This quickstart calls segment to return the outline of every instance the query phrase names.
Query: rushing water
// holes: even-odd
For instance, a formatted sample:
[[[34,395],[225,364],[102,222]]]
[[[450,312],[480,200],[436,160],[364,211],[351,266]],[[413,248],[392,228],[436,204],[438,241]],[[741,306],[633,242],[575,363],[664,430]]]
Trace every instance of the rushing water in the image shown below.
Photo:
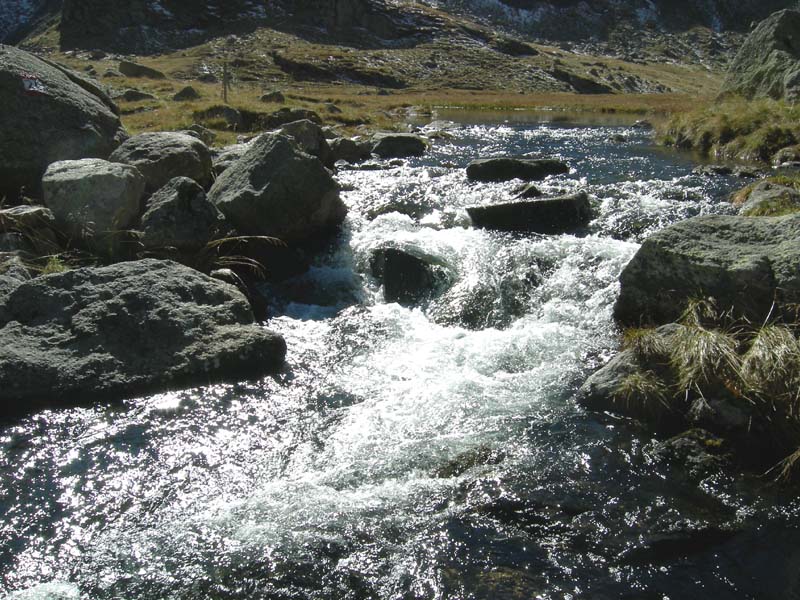
[[[39,412],[1,426],[0,590],[22,598],[174,599],[703,598],[797,598],[800,586],[799,504],[751,478],[722,475],[698,481],[652,458],[651,439],[628,421],[587,413],[574,404],[574,392],[588,373],[613,353],[617,341],[610,315],[620,272],[645,236],[683,217],[730,210],[723,199],[735,182],[691,176],[691,159],[653,147],[645,133],[622,127],[518,123],[454,126],[427,156],[384,169],[340,172],[350,215],[341,238],[307,275],[271,290],[277,315],[269,325],[285,334],[290,350],[285,372],[261,382],[216,386],[131,400],[120,404]],[[492,233],[465,227],[465,205],[510,199],[517,184],[468,184],[463,167],[474,157],[528,153],[560,156],[571,163],[573,172],[540,185],[548,194],[582,189],[589,191],[597,217],[580,235],[528,236]],[[388,244],[415,247],[438,257],[454,276],[453,286],[438,299],[415,309],[386,303],[369,269],[371,252]]]

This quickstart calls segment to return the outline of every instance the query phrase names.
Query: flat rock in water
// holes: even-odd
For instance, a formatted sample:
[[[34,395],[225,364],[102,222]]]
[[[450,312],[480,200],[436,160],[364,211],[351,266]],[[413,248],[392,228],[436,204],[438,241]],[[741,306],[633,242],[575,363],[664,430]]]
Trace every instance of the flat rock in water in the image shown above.
[[[621,291],[614,308],[614,317],[622,326],[637,326],[643,323],[662,324],[677,320],[691,299],[710,297],[716,299],[720,311],[734,310],[735,315],[748,318],[753,322],[762,322],[772,310],[774,301],[785,305],[800,302],[800,213],[783,217],[701,216],[686,220],[666,228],[647,239],[620,276]]]
[[[414,134],[377,134],[373,139],[372,153],[384,159],[395,158],[403,158],[423,155],[427,149],[427,144],[423,138]]]
[[[35,405],[74,400],[85,403],[100,398],[121,398],[140,393],[263,375],[281,368],[285,355],[285,341],[277,334],[256,325],[247,299],[234,287],[173,262],[149,259],[96,268],[87,268],[39,277],[16,286],[0,303],[0,398],[6,412],[23,411]]]
[[[117,108],[107,94],[96,85],[79,74],[14,47],[0,45],[0,167],[0,196],[16,197],[23,186],[29,194],[39,195],[41,178],[47,166],[56,161],[86,158],[107,158],[116,147],[128,137],[119,120]]]
[[[568,164],[556,159],[540,159],[503,157],[499,158],[480,159],[473,161],[467,166],[467,178],[472,181],[493,182],[501,182],[516,179],[527,181],[538,181],[552,175],[564,174],[569,172]]]
[[[514,201],[506,203],[482,206],[468,207],[467,211],[475,227],[508,231],[526,231],[545,234],[563,233],[587,225],[591,219],[591,205],[585,192],[552,198]]]

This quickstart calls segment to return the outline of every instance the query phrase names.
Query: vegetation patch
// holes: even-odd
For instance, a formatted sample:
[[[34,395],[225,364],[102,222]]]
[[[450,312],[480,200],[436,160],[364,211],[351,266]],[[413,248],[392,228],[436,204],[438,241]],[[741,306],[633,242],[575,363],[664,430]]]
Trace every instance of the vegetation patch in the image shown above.
[[[773,100],[748,101],[743,99],[731,99],[721,102],[716,102],[675,116],[660,128],[659,137],[663,144],[696,151],[703,155],[722,160],[736,160],[769,162],[779,150],[798,143],[800,139],[800,106]]]

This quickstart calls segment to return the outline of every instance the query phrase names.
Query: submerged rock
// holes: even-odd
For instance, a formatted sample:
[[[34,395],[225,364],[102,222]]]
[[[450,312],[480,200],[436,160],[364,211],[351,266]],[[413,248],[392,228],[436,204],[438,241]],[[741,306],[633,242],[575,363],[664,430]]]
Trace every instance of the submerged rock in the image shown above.
[[[209,200],[217,206],[238,231],[252,235],[275,236],[287,242],[308,242],[318,235],[328,233],[344,220],[346,208],[340,198],[338,186],[333,178],[318,159],[300,151],[290,139],[280,134],[266,134],[254,141],[241,158],[229,166],[218,178],[209,193]]]
[[[172,262],[149,259],[96,268],[86,268],[44,276],[22,283],[0,302],[0,395],[6,411],[20,411],[37,404],[71,400],[84,402],[101,398],[120,398],[143,392],[263,375],[281,367],[285,354],[285,341],[277,334],[257,326],[246,298],[234,287]]]
[[[484,206],[468,207],[467,211],[473,223],[477,227],[507,231],[527,231],[545,234],[558,234],[584,226],[591,220],[591,207],[587,194],[582,192],[571,195],[526,201],[518,201]]]
[[[404,158],[423,155],[427,149],[427,144],[423,138],[414,134],[377,134],[373,139],[372,153],[384,159],[395,158]]]
[[[772,311],[774,302],[788,304],[800,302],[800,214],[782,217],[767,217],[756,219],[738,216],[704,216],[692,218],[669,227],[648,238],[620,276],[621,291],[614,308],[614,315],[619,324],[636,326],[642,323],[662,324],[677,320],[690,299],[708,297],[715,298],[722,312],[732,309],[736,315],[760,322]]]
[[[467,178],[472,181],[493,182],[500,182],[518,179],[529,181],[542,180],[548,176],[569,173],[569,166],[562,161],[554,159],[539,159],[503,157],[499,158],[480,159],[473,161],[467,166]]]
[[[211,183],[212,161],[209,149],[201,140],[186,134],[174,132],[151,132],[140,134],[129,139],[110,155],[109,161],[135,166],[145,177],[148,191],[154,192],[175,177],[189,177],[205,188]]]
[[[16,198],[21,188],[25,188],[28,194],[39,195],[41,178],[48,165],[56,161],[87,158],[107,158],[116,147],[128,137],[119,120],[117,108],[109,97],[95,84],[76,73],[37,57],[15,47],[0,45],[0,166],[0,197]]]
[[[454,278],[449,268],[439,259],[416,247],[395,248],[394,247],[376,249],[373,253],[370,266],[373,275],[383,283],[385,300],[407,306],[417,305],[437,295],[450,286]]]

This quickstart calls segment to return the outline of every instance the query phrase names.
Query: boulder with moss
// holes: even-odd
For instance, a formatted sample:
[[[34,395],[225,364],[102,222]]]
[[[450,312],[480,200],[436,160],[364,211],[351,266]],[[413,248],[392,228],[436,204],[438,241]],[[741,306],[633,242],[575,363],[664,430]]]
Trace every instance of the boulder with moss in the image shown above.
[[[279,335],[255,324],[248,300],[234,287],[173,262],[149,259],[96,268],[90,267],[43,276],[19,284],[0,301],[0,396],[5,411],[23,411],[40,404],[120,398],[142,393],[265,375],[281,368],[287,347]]]
[[[759,322],[772,312],[774,304],[787,305],[800,302],[800,213],[781,217],[767,217],[756,219],[739,216],[699,216],[670,226],[648,238],[622,273],[620,279],[620,294],[614,308],[614,316],[622,326],[637,326],[643,323],[662,324],[676,321],[692,298],[714,297],[722,311],[733,310],[734,314]]]

